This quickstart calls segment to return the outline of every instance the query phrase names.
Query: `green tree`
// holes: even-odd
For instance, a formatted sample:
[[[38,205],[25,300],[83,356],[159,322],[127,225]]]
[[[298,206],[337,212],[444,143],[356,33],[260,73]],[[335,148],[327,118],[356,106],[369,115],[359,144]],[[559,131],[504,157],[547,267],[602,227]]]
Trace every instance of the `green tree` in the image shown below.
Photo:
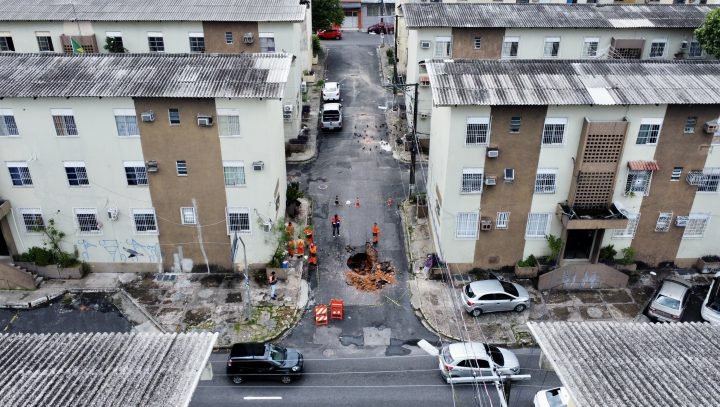
[[[720,9],[715,9],[707,14],[704,24],[695,30],[695,36],[702,47],[707,53],[717,58],[720,58]]]
[[[344,13],[341,7],[339,0],[314,0],[312,3],[312,28],[315,32],[319,30],[327,29],[334,25],[341,25],[344,19]]]

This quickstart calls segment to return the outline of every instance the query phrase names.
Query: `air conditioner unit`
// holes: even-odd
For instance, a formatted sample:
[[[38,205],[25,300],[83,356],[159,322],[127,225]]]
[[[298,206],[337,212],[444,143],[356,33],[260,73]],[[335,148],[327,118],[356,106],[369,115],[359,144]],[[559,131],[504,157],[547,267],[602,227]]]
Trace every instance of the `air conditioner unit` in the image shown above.
[[[252,163],[254,171],[262,171],[264,168],[264,162],[262,161],[258,161]]]
[[[264,232],[270,232],[272,229],[272,222],[265,222],[262,224],[262,228]]]
[[[108,208],[107,211],[108,219],[110,219],[112,221],[117,221],[118,219],[119,213],[118,208],[113,208],[115,207],[111,208]]]
[[[146,172],[158,172],[158,162],[155,160],[150,160],[146,162]]]
[[[306,81],[302,81],[301,84],[301,91],[303,94],[307,93],[308,89],[307,88],[307,83]]]
[[[488,231],[492,230],[492,220],[481,220],[481,231]]]
[[[505,168],[504,173],[504,179],[506,182],[510,182],[514,181],[514,169],[512,168]]]
[[[430,113],[425,112],[423,113],[419,113],[420,118],[423,119],[427,119],[431,117]]]
[[[485,185],[488,186],[492,186],[496,185],[496,177],[494,176],[487,176],[485,179]]]
[[[675,222],[675,226],[678,227],[686,227],[688,222],[689,217],[687,216],[676,216]]]
[[[429,49],[431,44],[430,45],[430,41],[420,41],[420,48],[423,49]]]
[[[197,121],[198,126],[203,127],[211,127],[213,124],[213,120],[211,116],[198,116]]]
[[[494,149],[488,149],[487,152],[487,157],[490,158],[497,158],[499,155],[499,150],[496,148],[492,148]]]
[[[283,106],[283,112],[286,113],[292,113],[293,111],[293,105],[288,104]]]
[[[717,132],[718,132],[718,122],[716,121],[709,121],[704,124],[704,132],[707,134],[713,134]]]
[[[252,44],[254,41],[254,37],[252,32],[248,32],[243,35],[243,42],[246,44]]]
[[[142,112],[141,115],[141,120],[144,122],[153,122],[155,121],[155,117],[154,113],[150,111],[151,112]]]

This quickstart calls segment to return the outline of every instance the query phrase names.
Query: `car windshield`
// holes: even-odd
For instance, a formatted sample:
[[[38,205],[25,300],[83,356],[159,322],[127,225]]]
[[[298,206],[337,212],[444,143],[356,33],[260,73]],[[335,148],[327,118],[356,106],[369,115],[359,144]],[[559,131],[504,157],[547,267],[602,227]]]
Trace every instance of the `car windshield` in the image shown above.
[[[492,360],[499,366],[504,366],[504,358],[500,349],[494,346],[490,345],[484,344],[485,349],[487,353],[491,356]]]
[[[277,362],[282,363],[286,360],[286,351],[285,349],[275,345],[271,345],[270,351],[270,355],[272,360]]]
[[[519,293],[515,286],[509,282],[501,281],[501,284],[505,292],[515,297],[517,297]]]
[[[680,310],[680,300],[662,295],[661,293],[656,299],[655,302],[660,305],[676,310]]]
[[[328,91],[335,91],[337,88],[337,84],[335,83],[326,83],[325,86],[325,90]]]
[[[471,288],[469,284],[465,286],[465,291],[466,295],[470,298],[474,298],[475,296],[475,295]]]
[[[708,295],[707,307],[713,310],[713,311],[720,312],[720,278],[715,278],[714,282]]]

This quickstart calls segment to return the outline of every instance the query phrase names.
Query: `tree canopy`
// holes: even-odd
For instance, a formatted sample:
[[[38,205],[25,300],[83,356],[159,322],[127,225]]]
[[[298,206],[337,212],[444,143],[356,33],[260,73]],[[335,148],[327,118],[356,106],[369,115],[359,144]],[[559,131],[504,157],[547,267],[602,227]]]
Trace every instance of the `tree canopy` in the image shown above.
[[[344,19],[344,13],[340,4],[340,0],[312,0],[312,27],[313,31],[327,29],[334,25],[341,25]]]
[[[707,53],[717,58],[720,58],[720,9],[715,9],[707,14],[704,24],[702,26],[695,30],[695,36],[702,47]]]

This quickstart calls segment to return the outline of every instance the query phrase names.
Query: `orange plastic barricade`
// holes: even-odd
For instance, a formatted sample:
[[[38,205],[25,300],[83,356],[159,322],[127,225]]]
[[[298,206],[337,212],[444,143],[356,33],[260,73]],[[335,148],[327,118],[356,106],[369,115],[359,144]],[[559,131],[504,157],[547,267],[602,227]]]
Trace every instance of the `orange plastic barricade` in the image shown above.
[[[331,316],[330,314],[331,319],[338,319],[342,320],[343,318],[343,300],[339,299],[332,299],[330,302],[330,308]]]
[[[315,318],[316,326],[327,325],[328,323],[328,318],[327,314],[328,310],[328,306],[326,305],[318,305],[316,306],[315,307]]]

